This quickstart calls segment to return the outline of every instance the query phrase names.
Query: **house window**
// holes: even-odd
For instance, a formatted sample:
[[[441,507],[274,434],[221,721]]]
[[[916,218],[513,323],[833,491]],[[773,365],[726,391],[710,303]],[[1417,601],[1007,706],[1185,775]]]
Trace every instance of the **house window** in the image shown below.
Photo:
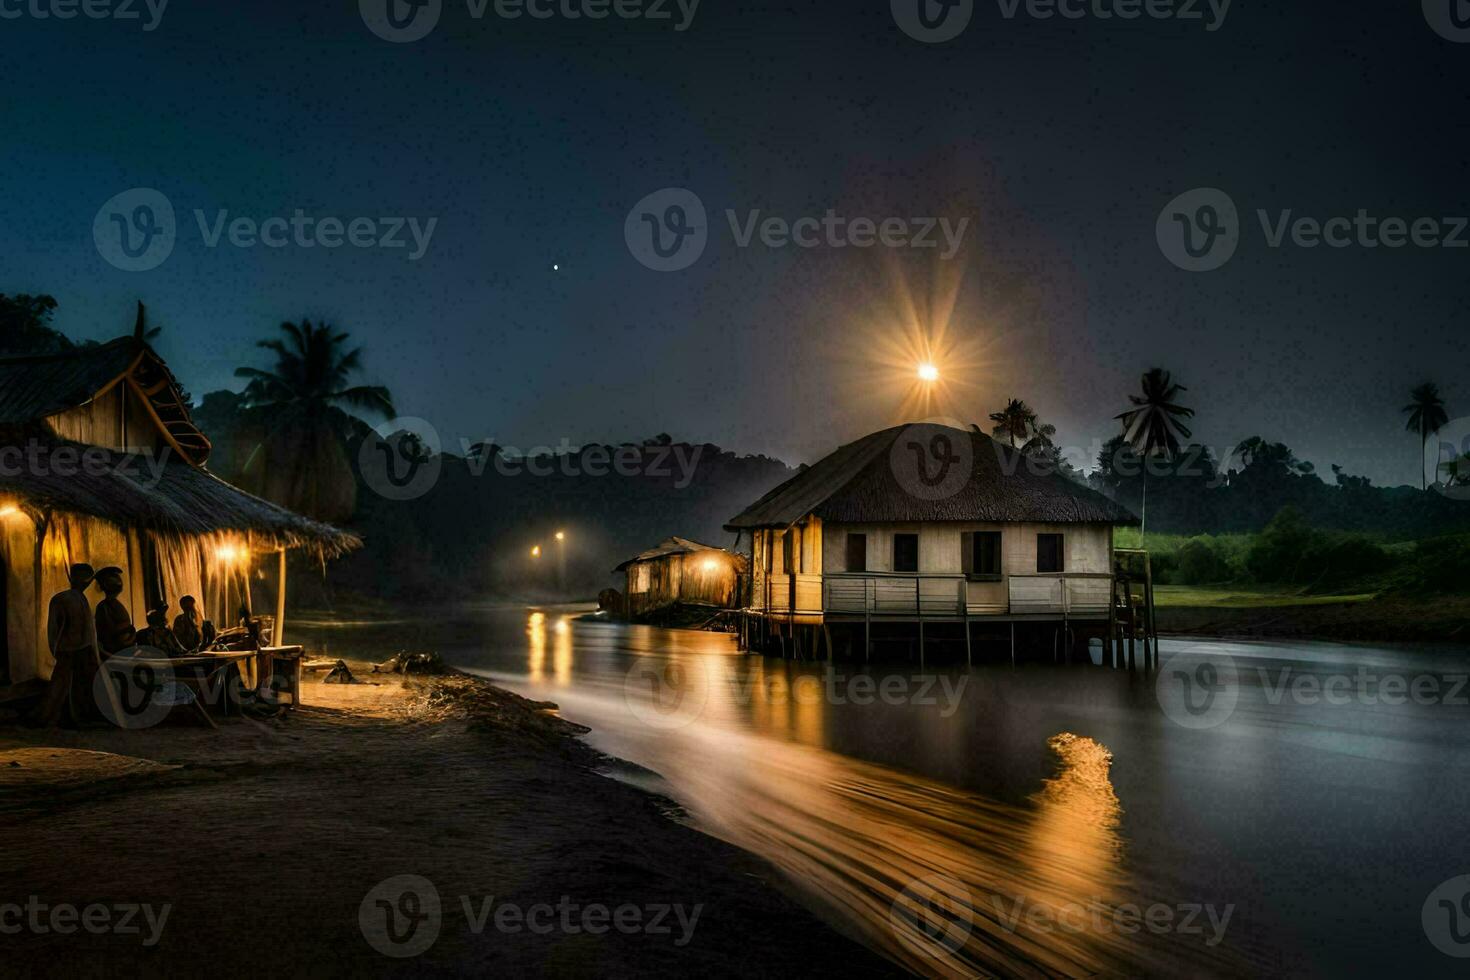
[[[917,573],[919,566],[918,558],[919,544],[918,534],[908,533],[900,533],[893,536],[893,571],[898,572],[908,572]]]
[[[637,564],[630,569],[629,582],[629,588],[630,594],[641,594],[646,593],[650,590],[651,568],[646,564]]]
[[[1064,569],[1064,538],[1062,534],[1037,534],[1037,573],[1062,573]]]
[[[797,532],[793,529],[783,533],[782,538],[782,550],[783,560],[782,573],[787,574],[795,574],[800,572],[800,549],[796,539]]]
[[[867,572],[867,534],[848,533],[846,539],[846,562],[845,567],[848,572]]]
[[[975,532],[962,534],[962,567],[967,576],[975,580],[998,580],[1002,577],[1001,560],[1002,532]]]

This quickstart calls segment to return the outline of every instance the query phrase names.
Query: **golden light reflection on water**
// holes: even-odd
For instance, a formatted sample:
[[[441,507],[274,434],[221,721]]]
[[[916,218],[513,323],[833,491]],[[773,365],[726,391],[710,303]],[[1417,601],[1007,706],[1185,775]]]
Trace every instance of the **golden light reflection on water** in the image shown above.
[[[718,638],[633,628],[617,635],[620,655],[633,654],[639,682],[608,674],[586,672],[570,683],[572,629],[554,629],[554,678],[545,677],[547,618],[538,612],[527,621],[528,669],[533,682],[556,683],[564,714],[593,728],[600,748],[659,773],[698,826],[770,861],[826,916],[916,974],[939,977],[1132,975],[1181,972],[1187,965],[1148,934],[1128,934],[1110,926],[1111,909],[1138,899],[1124,869],[1125,848],[1119,833],[1122,809],[1110,778],[1112,758],[1105,745],[1068,732],[1048,739],[1056,770],[1022,806],[1001,802],[924,777],[829,751],[826,746],[828,699],[820,681],[784,662],[730,655]]]

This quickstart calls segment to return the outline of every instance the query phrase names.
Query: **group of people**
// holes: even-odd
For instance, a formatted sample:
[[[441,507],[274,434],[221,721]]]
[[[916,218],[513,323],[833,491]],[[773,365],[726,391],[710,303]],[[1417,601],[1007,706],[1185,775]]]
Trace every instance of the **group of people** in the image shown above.
[[[51,597],[47,629],[49,648],[55,661],[50,684],[37,715],[37,722],[54,727],[66,713],[75,724],[81,721],[84,706],[91,703],[91,689],[102,660],[138,647],[150,647],[169,656],[184,656],[208,647],[212,641],[212,624],[200,620],[196,600],[188,595],[180,600],[181,611],[169,627],[167,602],[147,613],[145,629],[136,631],[128,608],[120,599],[124,586],[122,569],[112,565],[95,572],[90,564],[78,563],[69,568],[69,588]],[[94,609],[86,592],[95,581],[104,596]]]

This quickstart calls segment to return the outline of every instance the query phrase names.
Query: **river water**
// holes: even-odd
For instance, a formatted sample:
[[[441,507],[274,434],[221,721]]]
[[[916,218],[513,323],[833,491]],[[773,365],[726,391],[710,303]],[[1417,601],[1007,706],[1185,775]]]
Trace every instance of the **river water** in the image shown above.
[[[381,654],[437,649],[449,662],[530,697],[558,702],[564,717],[590,727],[593,746],[641,768],[610,766],[610,772],[676,799],[694,824],[770,860],[815,910],[915,973],[932,976],[1159,975],[1464,975],[1470,953],[1470,901],[1450,879],[1470,874],[1470,658],[1466,650],[1167,640],[1157,678],[1078,666],[1010,665],[1007,650],[981,648],[976,666],[801,664],[739,654],[730,635],[612,624],[587,617],[583,608],[490,609],[433,627],[383,624],[311,629],[313,643]]]

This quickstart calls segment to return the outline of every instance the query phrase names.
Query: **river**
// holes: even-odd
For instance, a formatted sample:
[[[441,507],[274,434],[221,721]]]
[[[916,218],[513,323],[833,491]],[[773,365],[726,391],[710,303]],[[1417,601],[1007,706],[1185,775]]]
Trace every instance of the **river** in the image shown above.
[[[1159,678],[1077,666],[1010,665],[1002,650],[981,648],[975,668],[796,663],[739,654],[730,635],[613,624],[587,617],[585,608],[488,609],[433,628],[359,625],[317,633],[312,642],[382,653],[436,648],[449,662],[530,697],[558,702],[564,717],[590,727],[592,745],[639,768],[610,765],[609,771],[677,800],[695,825],[768,859],[814,909],[917,974],[933,976],[1132,974],[1381,976],[1390,971],[1462,976],[1464,963],[1439,949],[1470,955],[1470,900],[1439,886],[1470,871],[1470,689],[1463,684],[1470,660],[1465,650],[1165,639]]]

